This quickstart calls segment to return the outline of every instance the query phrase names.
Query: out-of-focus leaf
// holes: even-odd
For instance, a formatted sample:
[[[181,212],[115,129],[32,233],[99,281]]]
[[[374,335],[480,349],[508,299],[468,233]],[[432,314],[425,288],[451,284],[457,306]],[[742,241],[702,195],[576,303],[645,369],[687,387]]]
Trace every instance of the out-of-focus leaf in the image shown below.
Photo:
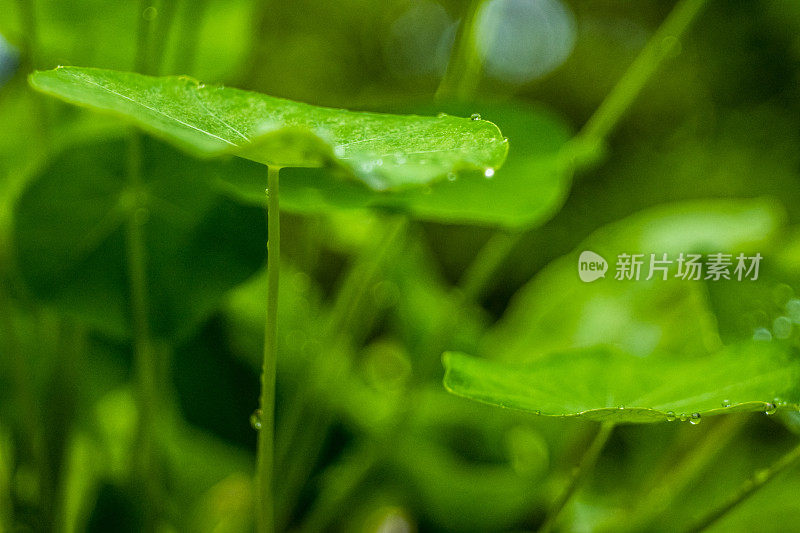
[[[127,72],[75,67],[61,67],[54,70],[37,72],[30,76],[32,85],[39,90],[73,103],[117,114],[193,153],[208,156],[231,152],[264,164],[282,167],[317,167],[336,164],[374,189],[381,190],[428,184],[458,170],[477,170],[491,174],[504,162],[508,146],[499,129],[488,121],[442,115],[435,117],[408,116],[349,111],[315,106],[242,90],[205,85],[186,77],[153,77]]]
[[[509,463],[469,463],[462,461],[446,448],[424,439],[412,439],[405,437],[397,440],[392,450],[392,459],[403,473],[402,478],[410,484],[418,512],[450,531],[473,531],[502,530],[512,527],[520,518],[538,505],[542,496],[537,478],[519,474]]]
[[[777,203],[769,200],[706,200],[666,205],[649,209],[598,230],[569,254],[551,263],[518,292],[503,318],[483,342],[481,353],[509,360],[529,360],[551,352],[600,344],[613,344],[628,352],[643,356],[660,351],[685,356],[709,353],[719,348],[721,343],[702,283],[675,278],[676,268],[674,264],[666,281],[657,273],[652,280],[646,281],[650,254],[655,254],[658,260],[664,252],[674,261],[680,253],[731,253],[764,251],[760,246],[779,229],[784,218],[783,211]],[[578,276],[578,257],[585,250],[596,252],[610,264],[604,278],[585,284]],[[645,253],[640,280],[615,280],[614,262],[620,253]]]
[[[126,220],[132,215],[141,223],[145,237],[148,286],[152,329],[161,338],[181,337],[210,312],[224,293],[253,274],[263,264],[266,227],[264,212],[256,207],[244,207],[227,198],[201,179],[203,163],[147,139],[143,140],[143,188],[137,192],[127,184],[127,142],[122,137],[105,141],[80,144],[62,151],[29,182],[15,207],[14,238],[20,270],[28,287],[36,297],[68,315],[76,316],[108,334],[123,338],[129,331],[128,285],[124,233]],[[145,207],[131,214],[136,193]]]
[[[455,394],[490,404],[553,416],[577,416],[620,423],[647,423],[678,419],[699,421],[699,416],[752,411],[773,412],[777,409],[800,410],[800,361],[780,345],[767,342],[753,342],[731,346],[711,355],[689,359],[660,356],[640,357],[606,347],[599,347],[552,354],[528,365],[510,365],[472,357],[456,352],[445,353],[445,387]]]

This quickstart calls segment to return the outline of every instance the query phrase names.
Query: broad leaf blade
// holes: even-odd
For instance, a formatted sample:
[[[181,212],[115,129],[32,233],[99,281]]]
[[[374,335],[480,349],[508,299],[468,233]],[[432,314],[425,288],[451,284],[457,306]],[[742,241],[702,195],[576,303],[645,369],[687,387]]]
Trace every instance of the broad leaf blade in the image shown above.
[[[372,190],[359,181],[341,179],[333,168],[288,168],[282,171],[281,206],[286,211],[318,214],[358,208],[381,208],[405,212],[416,219],[519,229],[528,228],[542,223],[557,211],[567,194],[572,174],[567,145],[571,130],[561,118],[543,109],[521,104],[482,104],[471,108],[443,108],[448,112],[467,115],[476,109],[486,118],[497,124],[509,139],[510,147],[508,158],[491,179],[487,179],[482,171],[462,171],[422,188],[411,188],[386,194]],[[236,168],[225,176],[224,181],[235,195],[245,201],[260,204],[265,203],[263,170],[248,161],[240,160]],[[436,113],[439,109],[414,106],[415,112]]]
[[[317,167],[335,163],[373,188],[381,190],[428,184],[460,170],[481,170],[498,168],[505,159],[508,143],[492,122],[449,116],[425,117],[359,112],[319,107],[237,89],[203,85],[187,77],[153,77],[127,72],[75,67],[62,67],[49,71],[35,72],[30,79],[34,88],[73,103],[120,115],[146,130],[198,155],[210,156],[234,152],[261,163],[282,167]]]
[[[125,261],[125,222],[131,214],[133,191],[126,181],[128,138],[116,136],[105,140],[70,145],[58,153],[28,183],[14,208],[14,243],[21,274],[31,294],[69,316],[75,316],[100,331],[119,338],[130,334],[127,268]],[[213,310],[226,292],[254,274],[263,265],[266,234],[263,210],[253,206],[243,206],[222,194],[206,179],[212,167],[225,167],[191,158],[154,140],[145,137],[142,148],[142,210],[136,213],[144,234],[147,258],[151,322],[156,337],[170,339],[183,338]]]
[[[647,264],[643,268],[639,281],[615,281],[614,264],[619,253],[668,253],[673,260],[681,253],[748,252],[765,251],[765,241],[777,233],[785,217],[782,207],[771,199],[730,200],[715,199],[666,204],[645,210],[614,223],[601,227],[568,254],[553,261],[543,269],[515,295],[502,318],[483,341],[480,353],[510,361],[528,361],[552,352],[605,344],[614,345],[628,352],[643,356],[661,352],[683,357],[705,354],[718,350],[722,346],[715,319],[708,304],[705,284],[676,278],[674,268],[666,281],[657,275],[647,282]],[[605,277],[588,284],[580,280],[577,269],[579,256],[585,250],[596,252],[610,263]],[[737,282],[742,286],[753,281]]]
[[[658,357],[639,357],[606,347],[598,347],[553,354],[526,365],[510,365],[449,351],[443,359],[446,368],[445,387],[454,394],[489,404],[552,416],[568,417],[579,416],[595,420],[606,420],[621,423],[641,423],[666,421],[670,412],[683,419],[697,413],[701,416],[738,412],[771,410],[772,402],[782,409],[800,410],[800,360],[780,345],[767,342],[751,342],[730,346],[712,355],[689,359]]]

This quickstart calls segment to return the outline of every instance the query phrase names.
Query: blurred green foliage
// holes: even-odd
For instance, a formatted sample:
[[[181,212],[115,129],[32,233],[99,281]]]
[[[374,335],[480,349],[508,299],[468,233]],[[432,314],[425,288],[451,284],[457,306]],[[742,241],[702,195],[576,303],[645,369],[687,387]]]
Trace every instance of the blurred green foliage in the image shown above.
[[[147,528],[153,513],[136,478],[140,409],[130,337],[130,297],[120,219],[131,134],[118,120],[71,107],[37,94],[26,84],[29,72],[62,64],[180,75],[319,105],[398,113],[482,115],[509,136],[509,159],[490,181],[461,179],[378,199],[348,181],[336,188],[322,170],[289,169],[280,176],[285,196],[276,423],[276,514],[280,529],[304,531],[517,531],[538,528],[598,428],[591,421],[545,418],[483,405],[450,395],[442,387],[441,352],[454,350],[512,362],[546,357],[553,352],[606,343],[643,357],[662,351],[683,359],[701,356],[764,331],[777,336],[781,317],[789,318],[788,356],[797,358],[800,223],[800,10],[794,0],[710,2],[686,37],[668,45],[669,56],[597,153],[569,141],[599,106],[670,11],[673,2],[488,0],[484,2],[369,0],[271,2],[262,0],[155,0],[151,2],[0,0],[0,531],[136,531]],[[159,496],[158,527],[181,531],[252,531],[255,432],[248,422],[257,402],[266,290],[262,169],[243,160],[199,161],[148,137],[141,137],[142,177],[155,191],[141,220],[146,237],[149,314],[159,368],[156,458],[150,469]],[[770,465],[797,441],[797,416],[742,415],[706,418],[702,424],[652,424],[616,428],[590,476],[565,509],[558,526],[563,531],[681,531],[730,496],[752,473]],[[575,250],[665,252],[664,242],[680,251],[760,251],[765,257],[759,282],[580,284],[574,272]],[[718,531],[800,531],[797,469],[784,473],[714,525]],[[501,40],[475,43],[485,69],[463,62],[466,26],[477,17],[483,40],[493,24],[519,37],[519,48]],[[466,102],[434,97],[447,71],[460,73],[471,94]],[[647,233],[654,212],[665,231]],[[696,223],[706,228],[703,243],[692,239]],[[680,225],[689,205],[699,220]],[[505,15],[530,22],[502,27]]]

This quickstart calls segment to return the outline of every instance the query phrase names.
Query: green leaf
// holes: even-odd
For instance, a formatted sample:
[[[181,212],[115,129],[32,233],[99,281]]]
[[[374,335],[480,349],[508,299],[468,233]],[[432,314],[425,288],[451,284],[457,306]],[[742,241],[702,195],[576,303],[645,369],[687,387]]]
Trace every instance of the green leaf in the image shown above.
[[[444,177],[450,172],[473,170],[492,172],[504,162],[509,145],[495,125],[487,121],[449,116],[428,117],[381,114],[319,107],[237,89],[205,85],[186,77],[153,77],[127,72],[75,67],[61,67],[50,71],[35,72],[30,78],[31,84],[40,91],[59,97],[69,102],[120,115],[146,130],[198,155],[207,156],[234,153],[263,164],[281,167],[316,167],[336,165],[376,190],[395,189],[428,184]]]
[[[182,337],[211,312],[226,291],[250,277],[264,264],[266,229],[264,210],[233,202],[200,176],[208,175],[209,165],[219,170],[220,166],[190,158],[151,139],[142,140],[142,191],[133,191],[126,180],[130,138],[115,137],[99,142],[95,140],[70,146],[54,156],[28,183],[15,206],[13,238],[21,274],[32,295],[65,313],[83,320],[97,329],[118,338],[130,334],[125,237],[125,223],[132,214],[133,194],[140,194],[144,207],[136,213],[145,237],[148,286],[153,333],[160,338]]]
[[[675,278],[675,266],[667,281],[658,277],[646,282],[648,264],[644,265],[640,281],[620,281],[614,279],[614,264],[619,253],[632,253],[655,254],[668,253],[673,260],[681,253],[712,253],[765,252],[765,242],[779,231],[785,216],[782,208],[775,201],[764,199],[747,200],[704,200],[667,204],[648,209],[597,230],[568,254],[551,262],[516,294],[503,317],[484,339],[480,353],[510,361],[526,361],[553,352],[604,344],[614,345],[624,351],[642,356],[660,352],[686,356],[702,355],[715,351],[722,345],[704,284]],[[580,281],[577,270],[579,255],[585,250],[595,251],[608,261],[609,269],[605,277],[590,283]],[[745,337],[752,337],[753,330],[747,330]]]
[[[417,219],[448,223],[461,223],[517,229],[528,228],[544,222],[557,211],[567,194],[572,174],[568,159],[570,152],[564,148],[570,137],[570,130],[560,118],[545,110],[520,104],[483,104],[477,107],[483,116],[495,122],[509,138],[510,148],[508,158],[490,180],[480,171],[463,171],[425,187],[401,190],[390,194],[378,193],[355,180],[340,180],[331,169],[288,168],[281,172],[281,208],[287,211],[307,214],[332,213],[345,209],[380,208],[404,212]],[[245,201],[260,204],[264,203],[264,170],[246,161],[236,161],[236,166],[223,178],[232,193]],[[444,107],[452,113],[469,114],[477,108]],[[435,113],[442,108],[414,107],[417,112]]]
[[[643,423],[665,421],[671,417],[670,412],[683,421],[696,413],[701,417],[735,412],[772,411],[774,406],[786,410],[800,410],[800,359],[779,344],[753,341],[727,347],[713,354],[696,358],[640,357],[607,347],[595,347],[551,354],[527,365],[514,365],[476,358],[458,352],[447,352],[443,358],[446,370],[444,385],[451,393],[489,404],[552,416],[570,417],[578,416],[596,420],[623,423]]]

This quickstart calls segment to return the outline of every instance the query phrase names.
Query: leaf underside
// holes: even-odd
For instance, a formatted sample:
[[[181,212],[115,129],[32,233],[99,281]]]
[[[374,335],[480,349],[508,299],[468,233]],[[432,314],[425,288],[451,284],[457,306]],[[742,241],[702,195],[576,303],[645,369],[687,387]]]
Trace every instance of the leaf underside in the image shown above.
[[[188,77],[153,77],[127,72],[75,67],[60,67],[54,70],[35,72],[30,77],[31,84],[38,90],[72,103],[116,114],[196,155],[203,156],[234,154],[268,165],[280,167],[309,167],[336,166],[376,190],[401,189],[429,184],[456,172],[495,169],[504,163],[509,144],[495,124],[487,121],[443,115],[430,117],[359,112],[315,106],[242,90],[202,84]]]
[[[446,353],[443,358],[446,371],[444,382],[446,388],[454,394],[488,404],[550,416],[577,417],[620,423],[645,423],[690,418],[695,413],[702,417],[735,412],[772,411],[772,403],[778,410],[800,410],[800,360],[777,343],[754,341],[727,347],[711,355],[694,358],[672,358],[661,356],[638,357],[609,347],[597,347],[550,354],[532,363],[521,365],[506,364],[453,352]]]

